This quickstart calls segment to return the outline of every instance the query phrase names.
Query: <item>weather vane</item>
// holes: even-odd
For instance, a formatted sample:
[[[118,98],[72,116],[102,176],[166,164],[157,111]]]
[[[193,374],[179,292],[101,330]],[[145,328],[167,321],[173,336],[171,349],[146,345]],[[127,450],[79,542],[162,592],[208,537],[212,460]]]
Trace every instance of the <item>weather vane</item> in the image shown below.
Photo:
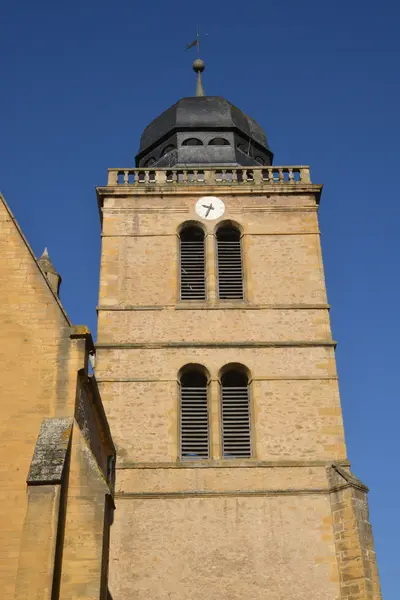
[[[190,43],[186,46],[186,51],[190,49],[195,46],[197,46],[197,52],[199,57],[200,55],[200,39],[199,26],[197,25],[196,35],[196,39]]]
[[[201,73],[205,70],[205,65],[204,61],[200,57],[200,37],[199,28],[197,24],[196,39],[190,43],[186,47],[186,51],[190,49],[195,46],[197,46],[198,57],[193,63],[193,68],[197,75],[196,96],[205,96],[204,90],[202,84]]]

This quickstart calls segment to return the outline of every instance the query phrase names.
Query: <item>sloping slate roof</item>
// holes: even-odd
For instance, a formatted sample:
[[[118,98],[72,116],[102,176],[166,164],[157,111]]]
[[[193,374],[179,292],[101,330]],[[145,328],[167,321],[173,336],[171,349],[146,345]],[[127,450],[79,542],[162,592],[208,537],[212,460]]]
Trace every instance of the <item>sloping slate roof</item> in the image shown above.
[[[237,128],[251,137],[260,144],[268,148],[267,140],[264,131],[258,123],[224,98],[216,96],[205,96],[203,97],[187,97],[180,100],[161,114],[148,125],[143,132],[140,142],[140,152],[148,148],[174,129],[192,129],[213,128],[217,129],[230,128]]]

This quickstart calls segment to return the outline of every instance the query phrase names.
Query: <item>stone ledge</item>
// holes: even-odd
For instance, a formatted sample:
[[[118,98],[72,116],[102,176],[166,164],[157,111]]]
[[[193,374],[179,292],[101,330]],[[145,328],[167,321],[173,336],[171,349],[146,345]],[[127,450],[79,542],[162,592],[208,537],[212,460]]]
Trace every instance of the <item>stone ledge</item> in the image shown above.
[[[221,302],[210,303],[198,301],[193,301],[197,304],[183,303],[149,306],[137,306],[133,305],[117,306],[97,305],[97,311],[151,311],[174,310],[189,310],[193,311],[202,310],[330,310],[330,304],[296,304],[282,305],[278,304],[274,305],[251,304],[244,301],[240,301],[236,304],[228,302],[226,305]]]
[[[317,203],[319,203],[323,185],[319,184],[303,184],[299,183],[293,184],[282,183],[278,184],[253,185],[242,185],[238,184],[232,185],[217,184],[213,185],[147,185],[111,185],[96,188],[100,209],[102,206],[102,199],[109,197],[126,197],[142,195],[148,197],[155,196],[159,199],[161,194],[163,196],[175,195],[174,196],[215,195],[248,195],[255,196],[259,195],[263,196],[270,195],[315,195]]]
[[[277,460],[271,461],[249,460],[244,461],[239,459],[237,460],[233,459],[228,461],[224,460],[212,461],[213,460],[197,461],[156,462],[127,462],[117,465],[117,470],[132,469],[197,469],[240,468],[261,468],[286,467],[291,468],[296,467],[300,468],[317,467],[332,467],[332,460],[313,460],[309,461],[299,460]],[[350,463],[347,459],[339,462],[335,463],[335,467],[350,467]]]
[[[329,495],[330,490],[327,486],[326,488],[293,489],[271,490],[243,490],[221,491],[215,490],[183,491],[179,490],[171,492],[119,492],[114,495],[117,500],[124,499],[175,499],[193,497],[198,497],[202,498],[207,497],[236,497],[241,496],[248,497],[252,496],[263,497],[268,496],[272,497],[277,496],[319,495]]]
[[[333,340],[316,340],[312,341],[302,340],[297,341],[293,340],[285,341],[252,342],[248,341],[222,342],[176,342],[130,343],[123,343],[101,342],[96,343],[96,348],[123,349],[165,349],[188,348],[253,348],[276,347],[336,347],[337,342]]]
[[[338,381],[338,375],[318,376],[303,376],[301,375],[297,376],[283,375],[285,376],[265,377],[252,377],[251,382],[262,381]],[[102,378],[97,377],[96,379],[97,383],[172,383],[179,384],[179,380],[176,378],[167,379],[143,378]],[[220,383],[220,379],[215,377],[209,377],[209,383],[213,382]]]
[[[69,445],[73,423],[73,418],[49,418],[42,421],[27,479],[27,485],[40,485],[57,484],[61,483]]]
[[[94,352],[95,350],[93,339],[90,331],[87,326],[83,325],[76,325],[71,327],[71,331],[70,336],[71,339],[86,339],[87,348],[89,352]]]

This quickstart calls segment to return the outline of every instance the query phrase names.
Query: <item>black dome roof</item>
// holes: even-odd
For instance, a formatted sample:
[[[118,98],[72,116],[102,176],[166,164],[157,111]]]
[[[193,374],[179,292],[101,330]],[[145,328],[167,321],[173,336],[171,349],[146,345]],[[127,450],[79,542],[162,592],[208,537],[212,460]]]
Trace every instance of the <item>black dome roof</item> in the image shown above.
[[[179,164],[240,164],[244,165],[259,164],[271,164],[273,155],[268,146],[266,135],[258,123],[224,98],[217,96],[184,97],[156,118],[144,129],[140,141],[140,149],[136,159],[137,166],[155,166],[164,167]],[[195,138],[199,144],[196,149],[185,148],[185,138]],[[220,139],[225,136],[226,146],[222,149],[214,145],[211,138]]]
[[[180,100],[152,121],[143,131],[140,142],[140,153],[156,143],[173,129],[193,129],[214,128],[220,130],[226,128],[237,128],[262,145],[268,147],[266,136],[261,126],[253,119],[222,97],[216,96],[204,96],[202,97],[187,97]]]

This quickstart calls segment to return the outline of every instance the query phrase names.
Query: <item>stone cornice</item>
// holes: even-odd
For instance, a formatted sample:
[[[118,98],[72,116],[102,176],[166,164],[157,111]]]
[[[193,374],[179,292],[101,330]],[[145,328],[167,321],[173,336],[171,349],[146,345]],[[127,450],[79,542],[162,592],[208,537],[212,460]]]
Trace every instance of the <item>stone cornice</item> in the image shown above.
[[[131,305],[123,306],[101,305],[97,306],[97,311],[152,311],[175,310],[188,310],[192,311],[203,310],[330,310],[329,304],[278,304],[248,304],[239,300],[237,304],[227,302],[225,305],[223,302],[210,304],[195,300],[196,304],[184,303],[149,306],[137,306]]]
[[[202,460],[200,461],[178,460],[174,462],[132,462],[128,461],[117,464],[117,470],[156,469],[188,469],[233,469],[264,468],[268,469],[275,468],[299,468],[320,467],[324,468],[332,466],[332,460],[264,460],[250,459],[244,460],[238,459],[222,460]],[[346,460],[334,462],[335,466],[344,467],[350,467],[350,462]]]
[[[113,349],[164,349],[187,348],[253,348],[276,347],[336,347],[337,341],[328,340],[315,340],[311,341],[307,340],[271,341],[262,341],[256,342],[246,341],[224,342],[187,342],[183,341],[171,342],[127,343],[97,342],[96,347],[98,349],[106,348]]]
[[[261,497],[270,496],[290,496],[323,494],[328,495],[331,490],[327,487],[325,488],[308,488],[273,490],[235,490],[223,491],[215,490],[183,491],[179,490],[170,492],[119,492],[115,494],[115,500],[128,499],[175,499],[192,497],[193,498],[197,497],[201,498],[212,497],[237,497],[242,496],[246,497],[253,496]]]
[[[96,188],[97,196],[100,202],[104,197],[126,197],[142,195],[148,197],[155,196],[158,198],[171,195],[176,196],[215,195],[213,194],[226,195],[250,195],[254,196],[277,195],[315,195],[318,201],[323,188],[323,184],[287,184],[284,183],[280,184],[265,184],[261,186],[243,185],[226,185],[222,184],[218,185],[171,185],[167,186],[147,185],[116,185],[100,186]]]

